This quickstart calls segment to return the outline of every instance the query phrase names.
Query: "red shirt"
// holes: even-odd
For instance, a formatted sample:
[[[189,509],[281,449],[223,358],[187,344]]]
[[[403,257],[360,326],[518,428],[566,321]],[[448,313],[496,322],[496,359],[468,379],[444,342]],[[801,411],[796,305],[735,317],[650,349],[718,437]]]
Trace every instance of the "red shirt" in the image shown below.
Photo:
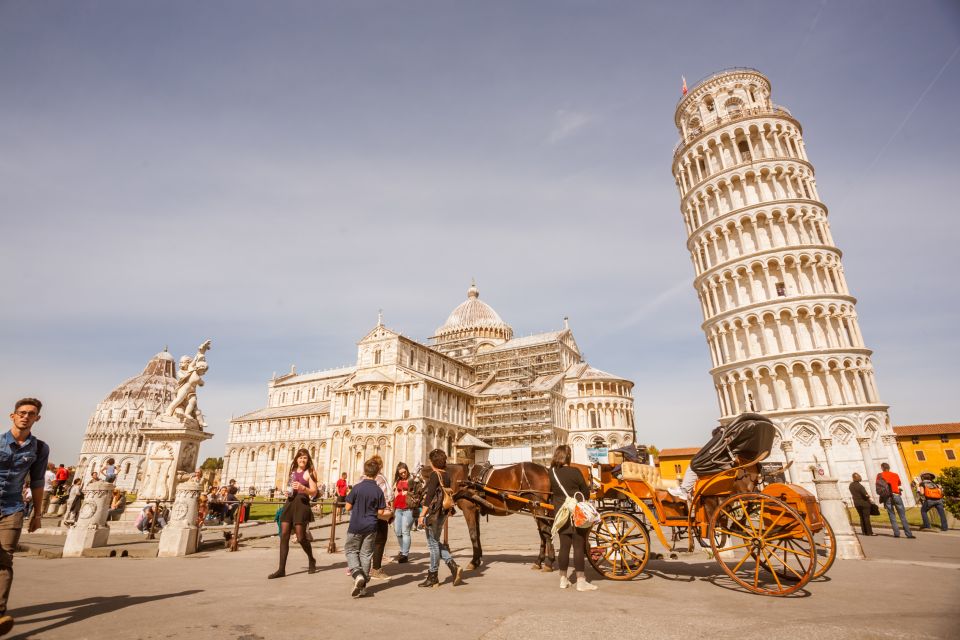
[[[347,491],[347,483],[345,479],[339,478],[336,484],[337,492],[339,496],[344,497]]]
[[[396,485],[395,491],[394,506],[394,510],[406,509],[407,507],[406,492],[408,488],[408,480],[399,480]]]
[[[896,495],[900,493],[900,478],[896,473],[889,471],[884,471],[879,474],[879,477],[881,477],[890,485],[892,494]]]
[[[65,468],[58,468],[56,475],[56,481],[63,481],[67,479],[69,474],[68,470]]]

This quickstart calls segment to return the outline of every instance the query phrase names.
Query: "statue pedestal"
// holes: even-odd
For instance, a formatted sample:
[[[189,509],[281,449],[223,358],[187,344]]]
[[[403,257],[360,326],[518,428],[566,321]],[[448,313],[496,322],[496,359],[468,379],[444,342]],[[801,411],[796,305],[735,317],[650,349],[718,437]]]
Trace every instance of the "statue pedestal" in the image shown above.
[[[186,481],[177,486],[176,499],[170,514],[170,522],[161,530],[158,557],[171,557],[188,555],[196,552],[199,534],[199,529],[196,523],[198,515],[198,502],[202,487],[198,482]]]
[[[78,557],[82,555],[83,550],[106,545],[109,537],[110,530],[106,523],[114,485],[106,482],[96,482],[88,485],[84,490],[84,499],[75,525],[68,531],[63,548],[62,557]]]
[[[815,477],[814,482],[821,513],[831,526],[836,537],[837,551],[836,558],[841,559],[866,559],[862,547],[850,523],[847,508],[841,497],[840,491],[836,479]]]
[[[138,502],[173,501],[179,475],[192,473],[196,469],[200,444],[213,436],[203,431],[197,419],[182,415],[168,416],[164,415],[155,419],[152,425],[141,430],[146,442],[146,470],[138,491]]]

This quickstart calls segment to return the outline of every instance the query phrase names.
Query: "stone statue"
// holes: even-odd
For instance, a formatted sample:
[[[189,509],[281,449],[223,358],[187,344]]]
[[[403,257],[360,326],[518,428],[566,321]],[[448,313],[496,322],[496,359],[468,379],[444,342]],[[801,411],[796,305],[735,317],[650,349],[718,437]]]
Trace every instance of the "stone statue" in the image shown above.
[[[188,356],[183,356],[180,361],[180,368],[178,375],[177,391],[173,400],[164,412],[166,416],[183,416],[195,419],[202,428],[207,426],[197,405],[196,389],[204,384],[202,377],[209,369],[204,355],[211,347],[211,341],[207,339],[198,349],[197,353],[192,359]]]

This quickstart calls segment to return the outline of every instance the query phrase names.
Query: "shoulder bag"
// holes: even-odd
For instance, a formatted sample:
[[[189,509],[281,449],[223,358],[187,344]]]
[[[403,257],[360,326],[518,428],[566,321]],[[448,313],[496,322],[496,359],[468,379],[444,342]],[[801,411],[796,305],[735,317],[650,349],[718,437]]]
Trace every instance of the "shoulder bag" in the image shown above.
[[[576,528],[591,528],[599,519],[599,513],[594,505],[585,499],[582,493],[576,492],[573,497],[575,499],[579,497],[571,515],[571,520]],[[556,473],[555,468],[552,472],[555,480],[567,499],[571,498],[570,494],[566,490],[560,481]]]
[[[452,488],[444,487],[443,476],[440,472],[436,472],[438,477],[439,485],[442,492],[442,507],[445,512],[453,509],[455,505]]]

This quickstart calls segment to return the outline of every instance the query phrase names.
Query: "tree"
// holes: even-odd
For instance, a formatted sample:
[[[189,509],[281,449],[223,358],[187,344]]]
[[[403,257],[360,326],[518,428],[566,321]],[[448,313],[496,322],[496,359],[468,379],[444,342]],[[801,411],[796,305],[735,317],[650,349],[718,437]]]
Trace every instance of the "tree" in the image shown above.
[[[202,464],[200,468],[203,470],[211,470],[222,469],[223,465],[223,458],[221,457],[218,458],[208,457]]]
[[[936,481],[942,486],[944,494],[944,504],[947,510],[956,517],[960,519],[960,467],[948,467],[943,469],[941,474]]]
[[[660,451],[658,447],[652,444],[646,445],[646,447],[652,459],[659,459]]]

